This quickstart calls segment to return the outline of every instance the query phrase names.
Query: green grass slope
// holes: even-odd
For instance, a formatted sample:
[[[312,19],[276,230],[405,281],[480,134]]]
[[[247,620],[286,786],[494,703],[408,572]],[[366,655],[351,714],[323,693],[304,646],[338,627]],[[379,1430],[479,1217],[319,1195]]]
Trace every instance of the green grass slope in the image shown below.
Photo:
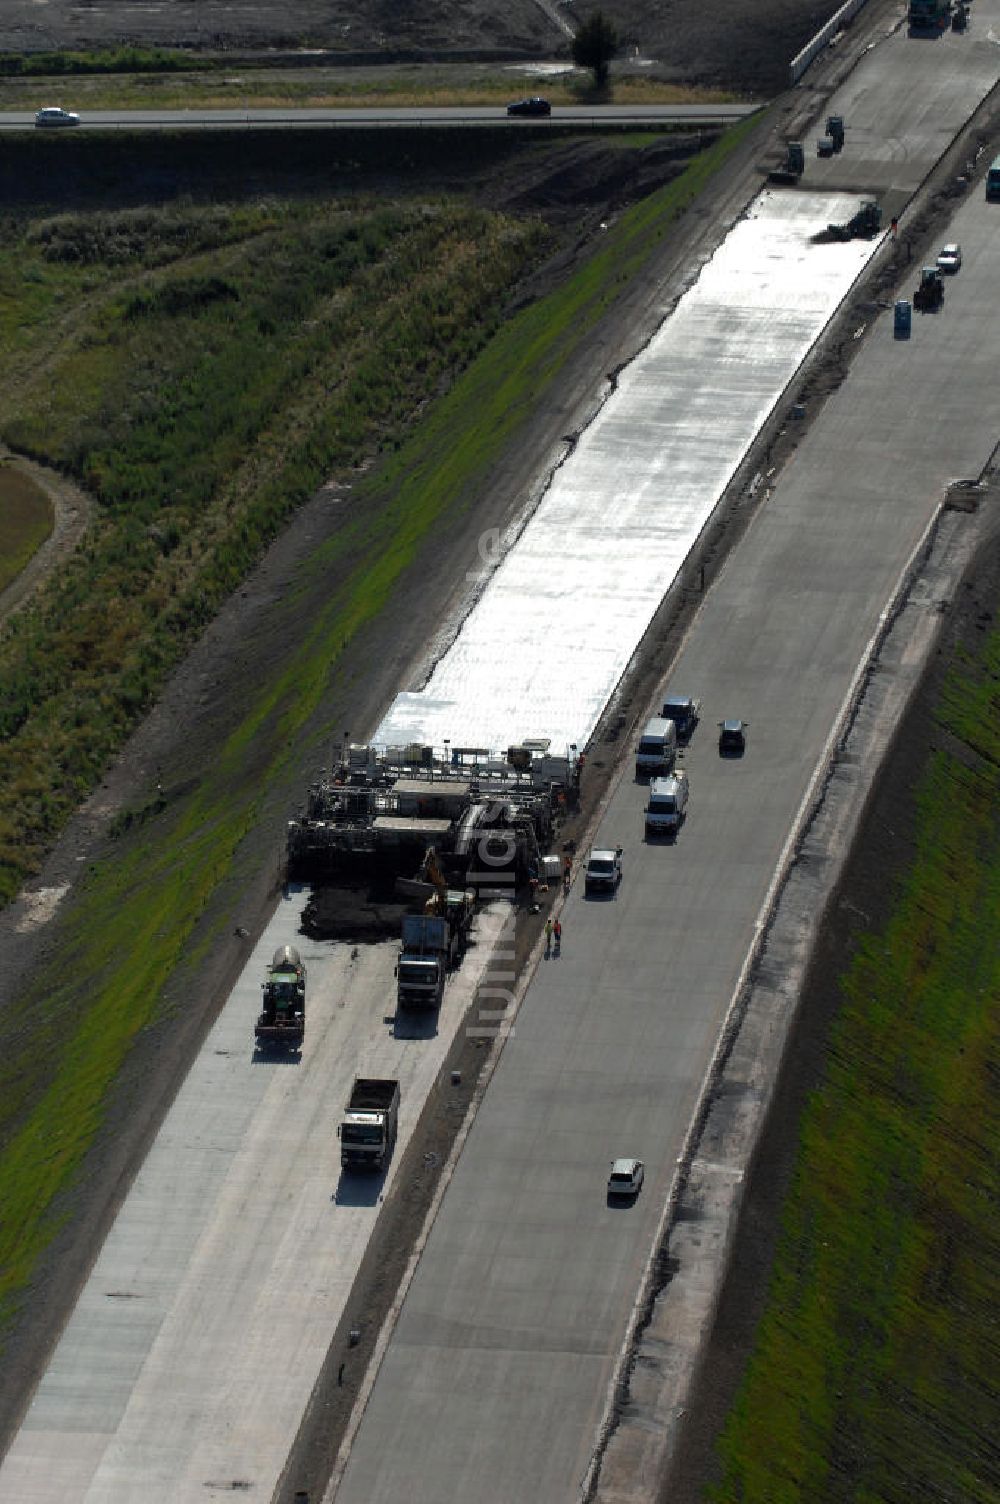
[[[831,1037],[826,1079],[807,1109],[794,1184],[787,1203],[768,1305],[740,1397],[723,1435],[724,1479],[709,1495],[718,1504],[913,1504],[994,1504],[999,1497],[1000,1303],[1000,1008],[1000,634],[993,633],[977,660],[964,662],[948,681],[940,714],[948,749],[934,754],[919,793],[917,856],[886,926],[865,938],[842,983],[843,1004]]]

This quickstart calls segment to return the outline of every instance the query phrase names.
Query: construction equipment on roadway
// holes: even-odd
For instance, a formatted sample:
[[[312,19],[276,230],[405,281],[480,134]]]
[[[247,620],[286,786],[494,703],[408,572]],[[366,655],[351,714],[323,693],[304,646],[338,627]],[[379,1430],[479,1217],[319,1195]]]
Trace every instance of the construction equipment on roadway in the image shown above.
[[[913,307],[922,312],[937,310],[944,302],[944,288],[942,274],[936,267],[924,267],[921,271],[920,282],[913,295]]]
[[[304,1037],[306,972],[298,952],[292,945],[284,945],[275,951],[265,980],[262,984],[262,1009],[255,1025],[255,1039],[259,1048],[282,1047],[301,1047]]]
[[[908,24],[911,32],[928,31],[943,31],[948,27],[951,11],[951,0],[909,0],[908,13]]]
[[[403,1008],[435,1009],[441,1004],[448,970],[459,963],[466,947],[475,907],[475,892],[471,890],[444,890],[428,906],[434,905],[434,911],[402,916],[400,956],[397,965],[397,1007]]]
[[[786,156],[783,165],[770,171],[768,175],[770,181],[777,183],[793,183],[798,181],[804,171],[805,165],[805,158],[803,145],[798,142],[789,142],[786,147]]]
[[[828,224],[827,231],[828,237],[835,240],[846,241],[856,238],[871,238],[881,230],[882,222],[882,210],[875,200],[864,200],[856,214],[844,224]]]
[[[498,754],[482,748],[446,746],[443,755],[433,747],[419,744],[381,748],[347,743],[329,772],[310,787],[305,811],[289,823],[287,833],[288,874],[291,878],[344,876],[348,881],[406,879],[409,896],[429,897],[435,886],[426,873],[418,880],[414,875],[424,864],[429,843],[434,849],[438,878],[449,887],[510,891],[538,870],[542,853],[551,848],[554,827],[579,797],[579,755],[573,747],[562,755],[551,752],[548,739],[535,737]]]
[[[387,1163],[396,1140],[400,1097],[399,1082],[393,1079],[356,1078],[342,1122],[337,1129],[341,1144],[341,1166],[343,1171],[381,1171]]]

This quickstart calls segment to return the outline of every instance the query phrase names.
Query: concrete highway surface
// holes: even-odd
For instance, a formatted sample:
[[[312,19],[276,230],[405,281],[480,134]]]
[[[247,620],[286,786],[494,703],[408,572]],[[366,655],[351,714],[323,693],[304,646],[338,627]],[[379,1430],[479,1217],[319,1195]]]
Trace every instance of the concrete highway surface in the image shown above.
[[[227,1496],[244,1486],[269,1499],[349,1294],[383,1199],[508,912],[503,904],[481,909],[465,964],[449,983],[434,1032],[421,1022],[394,1024],[397,942],[362,946],[305,941],[298,933],[306,894],[293,890],[282,900],[179,1094],[94,1267],[0,1474],[2,1504],[171,1504]],[[399,1141],[386,1175],[372,1179],[341,1178],[336,1130],[355,1075],[396,1077],[401,1085]],[[253,1035],[265,966],[275,948],[288,942],[298,946],[308,972],[306,1039],[301,1056],[255,1058]]]
[[[508,122],[511,129],[571,125],[604,127],[608,125],[727,124],[754,113],[758,105],[742,103],[722,104],[555,106],[550,117],[507,117],[504,106],[333,108],[284,107],[272,108],[161,110],[110,110],[82,111],[78,127],[40,132],[53,137],[84,129],[195,129],[272,128],[305,129],[348,127],[413,128],[423,126],[473,127]],[[0,130],[36,129],[34,113],[0,111]]]
[[[474,1498],[478,1504],[574,1500],[587,1473],[632,1307],[704,1073],[790,829],[855,672],[903,570],[951,480],[978,475],[1000,437],[1000,388],[993,377],[1000,330],[1000,205],[985,204],[980,186],[941,237],[963,244],[966,264],[949,283],[942,313],[916,317],[911,341],[894,340],[891,315],[880,317],[842,388],[830,399],[705,602],[676,664],[670,688],[704,697],[704,718],[683,760],[692,784],[689,813],[675,846],[646,845],[641,832],[645,791],[625,771],[602,821],[598,844],[625,844],[625,878],[616,901],[585,900],[578,882],[563,913],[563,954],[543,962],[527,994],[432,1231],[390,1342],[341,1482],[327,1495],[339,1504],[423,1504]],[[997,7],[973,12],[984,39],[976,52],[951,35],[926,45],[899,35],[869,57],[831,109],[853,99],[852,131],[868,143],[859,188],[914,186],[998,73],[986,35]],[[634,1206],[608,1206],[604,1188],[611,1158],[634,1155],[646,1160],[647,1182]],[[748,750],[742,759],[719,759],[715,721],[732,715],[750,719]],[[874,148],[883,109],[907,149],[880,155]],[[851,174],[847,155],[836,164],[842,186]]]
[[[899,344],[884,316],[713,588],[686,642],[672,683],[705,699],[704,719],[684,760],[693,786],[688,820],[674,846],[643,845],[643,790],[626,774],[611,795],[601,835],[625,844],[625,880],[616,900],[586,901],[577,884],[565,908],[563,953],[540,964],[443,1202],[371,1395],[337,1498],[359,1504],[573,1499],[588,1464],[618,1352],[703,1074],[791,823],[851,677],[901,569],[949,479],[976,473],[997,439],[1000,416],[994,357],[1000,322],[999,272],[992,252],[1000,211],[976,198],[962,207],[948,236],[963,241],[967,261],[938,316],[916,317],[912,340]],[[378,1210],[337,1201],[336,1121],[355,1073],[399,1075],[404,1083],[400,1150],[470,999],[500,914],[481,918],[479,947],[450,987],[437,1039],[397,1039],[392,1030],[391,947],[305,946],[311,996],[306,1051],[297,1067],[252,1061],[249,1041],[264,964],[275,944],[296,940],[301,894],[283,901],[185,1085],[115,1224],[0,1473],[1,1504],[174,1504],[246,1493],[270,1497]],[[988,40],[1000,0],[976,0],[972,34],[923,45],[895,35],[858,69],[841,181],[811,185],[910,193],[1000,71],[1000,55]],[[635,1154],[647,1161],[647,1183],[635,1206],[609,1207],[603,1193],[611,1157]],[[715,720],[735,714],[751,720],[747,756],[720,762],[714,748]],[[906,149],[879,154],[882,111]],[[866,144],[851,182],[853,140]],[[640,415],[632,443],[651,442]],[[715,351],[702,353],[708,383]]]

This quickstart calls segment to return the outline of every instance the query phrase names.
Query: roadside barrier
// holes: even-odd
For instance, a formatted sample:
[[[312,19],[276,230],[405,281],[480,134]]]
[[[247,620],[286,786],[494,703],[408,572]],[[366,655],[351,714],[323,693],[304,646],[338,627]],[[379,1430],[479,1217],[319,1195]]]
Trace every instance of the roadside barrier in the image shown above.
[[[847,0],[796,56],[789,65],[789,84],[794,86],[809,65],[844,25],[854,17],[865,4],[867,0]]]

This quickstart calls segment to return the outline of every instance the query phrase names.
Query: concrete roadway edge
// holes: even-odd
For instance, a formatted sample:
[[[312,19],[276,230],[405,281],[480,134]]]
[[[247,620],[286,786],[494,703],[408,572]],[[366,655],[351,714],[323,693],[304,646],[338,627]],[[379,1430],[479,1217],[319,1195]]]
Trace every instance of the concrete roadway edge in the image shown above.
[[[634,1305],[627,1336],[622,1346],[604,1417],[590,1466],[582,1483],[582,1499],[602,1499],[607,1504],[619,1496],[596,1492],[601,1465],[619,1423],[622,1400],[629,1390],[629,1375],[638,1357],[637,1340],[641,1325],[645,1324],[643,1314],[649,1312],[663,1283],[657,1276],[663,1257],[662,1251],[676,1218],[682,1186],[688,1179],[682,1168],[693,1164],[693,1146],[705,1121],[710,1096],[717,1086],[719,1066],[732,1050],[749,995],[748,977],[768,932],[768,926],[763,917],[775,904],[794,860],[793,850],[808,822],[804,815],[808,808],[811,821],[822,801],[822,789],[817,799],[814,792],[818,783],[828,783],[838,742],[843,735],[844,722],[852,702],[855,712],[874,660],[868,654],[878,652],[894,613],[888,608],[883,613],[880,628],[873,638],[852,683],[852,687],[814,775],[794,829],[784,847],[782,857],[756,925],[757,937],[745,963],[721,1032],[717,1050],[698,1101],[682,1154],[678,1161],[678,1172],[665,1207],[664,1217],[653,1245],[646,1271]],[[344,1433],[330,1477],[322,1497],[322,1504],[333,1504],[347,1468],[353,1446],[388,1347],[444,1196],[450,1184],[476,1115],[498,1065],[506,1039],[513,1031],[516,1018],[544,948],[544,938],[540,936],[513,988],[513,1001],[507,1009],[504,1024],[498,1029],[477,1086],[443,1169],[396,1294],[385,1317]],[[863,39],[857,40],[849,55],[842,54],[830,59],[829,76],[812,90],[805,89],[801,81],[791,93],[799,96],[797,110],[790,106],[799,121],[810,118],[818,112],[816,100],[819,94],[832,92],[850,72],[863,54],[877,44]],[[610,778],[578,845],[584,848],[591,844],[612,798],[627,769],[627,760],[623,760],[621,766]],[[929,525],[927,532],[901,576],[897,594],[900,598],[897,610],[902,608],[902,597],[912,584],[915,562],[928,547],[927,539],[936,526],[940,511]],[[707,1327],[707,1320],[698,1325],[696,1343],[689,1354],[684,1370],[684,1393],[688,1389],[693,1378],[699,1343]],[[534,505],[550,483],[553,474],[565,462],[575,445],[571,443],[546,470],[545,482],[537,489]],[[742,490],[740,478],[747,465],[747,456],[743,457],[727,490],[703,531],[703,537],[734,486]],[[607,386],[599,395],[583,425],[590,423],[616,389],[615,372]],[[883,32],[884,7],[873,6],[866,13],[871,16],[872,30]],[[837,316],[836,312],[802,363],[796,375],[809,363]],[[780,397],[747,455],[757,448],[762,434],[771,426],[781,402]],[[623,676],[623,682],[631,676],[644,647],[641,643]],[[629,1493],[620,1496],[646,1504],[649,1492]],[[881,245],[859,275],[858,282],[869,275]],[[713,1311],[726,1261],[723,1257],[711,1307]],[[562,910],[564,899],[561,895],[551,906],[553,920]],[[747,201],[747,208],[761,191],[762,184],[756,181]],[[518,519],[517,530],[519,534],[535,507],[531,505],[526,516]],[[661,1469],[666,1466],[669,1454],[665,1451],[656,1465]],[[650,1474],[644,1470],[645,1486],[662,1473]],[[610,699],[609,710],[619,695],[620,685]],[[644,341],[626,363],[635,358],[646,345]],[[680,1408],[675,1399],[671,1414]],[[693,621],[682,635],[682,641],[691,628]],[[731,1220],[735,1228],[735,1207]],[[663,684],[669,677],[669,672],[663,676]],[[477,1006],[474,1000],[469,1016]],[[744,1006],[742,1011],[738,1006],[742,999]],[[702,545],[699,538],[695,551]],[[629,1463],[630,1473],[635,1463]]]

